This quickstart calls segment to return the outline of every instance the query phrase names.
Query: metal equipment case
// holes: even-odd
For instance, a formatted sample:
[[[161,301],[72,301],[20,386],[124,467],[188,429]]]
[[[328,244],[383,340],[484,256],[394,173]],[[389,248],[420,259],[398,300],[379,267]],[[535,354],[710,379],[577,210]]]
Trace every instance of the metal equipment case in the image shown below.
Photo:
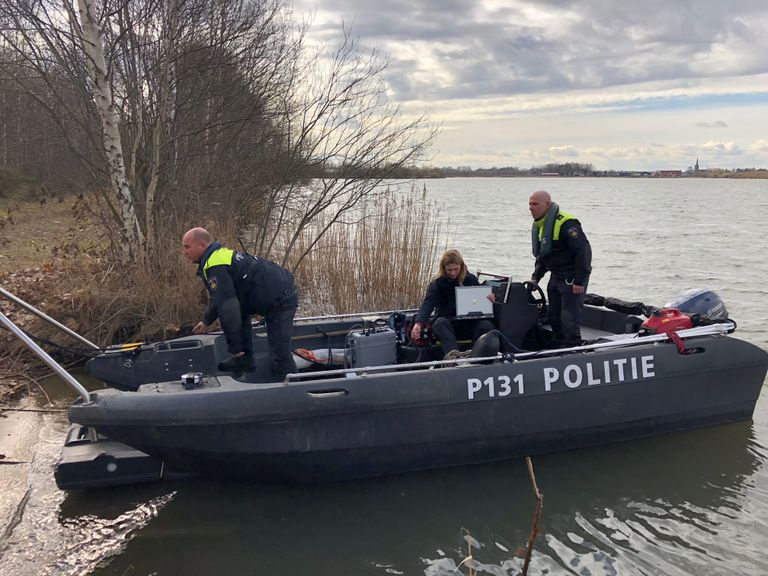
[[[383,365],[396,364],[397,360],[397,341],[395,332],[389,328],[374,328],[352,332],[348,337],[349,342],[348,347],[353,367],[379,366]]]

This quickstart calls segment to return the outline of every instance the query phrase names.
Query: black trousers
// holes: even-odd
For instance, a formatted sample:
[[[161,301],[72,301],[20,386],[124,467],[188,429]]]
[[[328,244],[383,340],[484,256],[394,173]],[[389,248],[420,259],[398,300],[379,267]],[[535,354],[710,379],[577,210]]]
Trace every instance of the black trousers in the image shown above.
[[[294,319],[298,305],[298,295],[294,289],[279,299],[270,311],[264,315],[266,326],[267,336],[272,373],[280,380],[284,379],[286,374],[293,373],[297,371],[292,352],[292,336]],[[247,355],[253,355],[253,343],[250,316],[244,316],[242,324],[241,340],[243,352]]]
[[[264,317],[266,326],[272,373],[279,379],[283,379],[289,373],[293,373],[297,371],[292,352],[292,336],[294,319],[298,305],[298,295],[294,289],[293,293],[279,299],[275,306]]]
[[[582,344],[580,328],[582,320],[582,313],[587,285],[584,286],[585,290],[580,294],[574,294],[569,280],[561,276],[551,275],[547,288],[548,308],[548,319],[553,331],[556,344],[562,346],[573,346]]]
[[[444,355],[453,350],[458,350],[457,333],[462,339],[471,338],[473,342],[486,333],[495,329],[495,325],[489,319],[451,319],[444,317],[439,317],[433,322],[432,327],[434,335],[441,343]]]

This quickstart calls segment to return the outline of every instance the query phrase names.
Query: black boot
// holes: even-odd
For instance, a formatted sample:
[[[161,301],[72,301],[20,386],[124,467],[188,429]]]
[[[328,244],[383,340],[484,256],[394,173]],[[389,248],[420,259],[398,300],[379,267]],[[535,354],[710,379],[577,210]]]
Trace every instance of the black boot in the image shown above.
[[[236,372],[251,370],[255,367],[255,362],[253,356],[248,354],[240,356],[234,356],[225,361],[218,364],[218,369],[221,371],[238,371]]]

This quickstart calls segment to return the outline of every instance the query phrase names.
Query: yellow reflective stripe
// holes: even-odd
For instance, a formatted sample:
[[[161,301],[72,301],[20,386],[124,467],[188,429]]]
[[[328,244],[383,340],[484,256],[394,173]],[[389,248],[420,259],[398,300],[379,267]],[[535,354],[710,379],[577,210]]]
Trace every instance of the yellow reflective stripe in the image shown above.
[[[558,216],[555,223],[553,231],[553,241],[559,239],[560,231],[563,224],[569,220],[575,219],[575,217],[569,214],[559,210]]]
[[[206,280],[207,280],[207,269],[210,267],[222,265],[231,265],[234,254],[234,250],[222,247],[211,253],[204,266],[203,273]]]
[[[562,225],[568,221],[576,218],[572,215],[562,211],[559,211],[553,229],[553,241],[559,239],[560,231]],[[543,218],[535,222],[539,227],[538,235],[538,239],[541,240],[543,235],[543,230],[544,226],[545,218]]]

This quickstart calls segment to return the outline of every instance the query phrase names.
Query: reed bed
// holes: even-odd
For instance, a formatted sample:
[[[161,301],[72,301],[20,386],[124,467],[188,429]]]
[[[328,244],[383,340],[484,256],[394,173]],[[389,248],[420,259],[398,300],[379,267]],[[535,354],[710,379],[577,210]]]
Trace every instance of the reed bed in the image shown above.
[[[417,306],[423,297],[427,285],[437,267],[439,256],[444,247],[441,243],[442,225],[438,206],[427,198],[425,190],[420,192],[412,189],[408,195],[390,190],[384,192],[377,202],[368,202],[361,205],[352,223],[334,223],[321,241],[298,266],[296,272],[303,303],[302,311],[309,314],[326,314],[411,308]],[[303,253],[314,233],[310,229],[302,238],[295,253]],[[323,227],[326,223],[321,221],[316,224]]]

